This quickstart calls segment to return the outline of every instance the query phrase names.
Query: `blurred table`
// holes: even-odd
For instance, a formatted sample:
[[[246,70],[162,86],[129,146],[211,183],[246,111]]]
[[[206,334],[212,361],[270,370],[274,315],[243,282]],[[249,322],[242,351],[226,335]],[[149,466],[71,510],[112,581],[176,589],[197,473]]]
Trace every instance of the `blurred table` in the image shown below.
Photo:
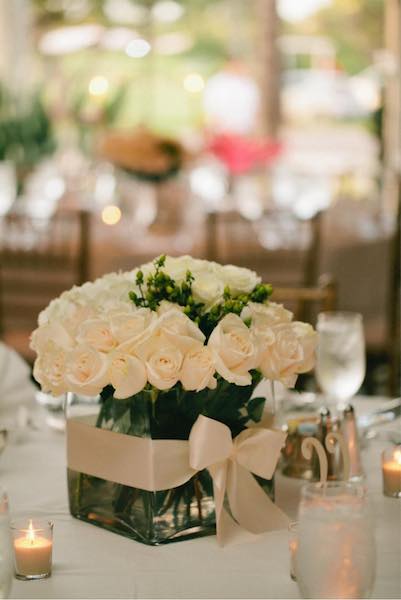
[[[11,598],[299,598],[298,589],[289,576],[288,533],[282,530],[263,535],[255,542],[219,548],[214,536],[156,547],[149,547],[74,519],[68,513],[65,465],[65,436],[43,426],[40,431],[30,431],[23,443],[8,446],[0,460],[0,478],[9,493],[13,517],[33,515],[51,518],[55,523],[54,571],[50,579],[34,582],[14,581]],[[377,556],[376,582],[372,598],[399,598],[401,594],[400,563],[401,553],[400,523],[401,501],[384,497],[381,488],[380,453],[384,446],[381,442],[374,442],[362,453],[376,522]],[[302,481],[277,475],[277,502],[291,517],[295,516]],[[370,412],[385,404],[385,399],[369,399],[360,397],[355,402],[357,412]]]

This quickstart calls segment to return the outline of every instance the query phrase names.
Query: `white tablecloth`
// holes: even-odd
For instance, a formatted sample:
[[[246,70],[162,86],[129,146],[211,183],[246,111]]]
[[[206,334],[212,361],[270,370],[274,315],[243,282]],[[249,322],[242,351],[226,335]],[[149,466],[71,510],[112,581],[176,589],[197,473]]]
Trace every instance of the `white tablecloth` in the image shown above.
[[[68,513],[65,462],[65,442],[63,434],[43,428],[43,431],[30,431],[22,443],[8,446],[0,459],[0,481],[8,489],[13,516],[45,516],[54,520],[54,570],[51,578],[36,582],[14,581],[11,598],[299,598],[297,586],[289,577],[288,531],[279,531],[264,535],[257,542],[220,548],[214,536],[156,547],[149,547],[72,518]],[[380,451],[388,444],[373,441],[363,456],[376,522],[377,556],[377,573],[373,598],[401,598],[400,559],[401,536],[400,532],[401,500],[387,498],[382,495],[381,484]],[[295,516],[301,482],[277,475],[277,501],[291,516]],[[356,405],[369,411],[378,408],[378,401],[356,400]]]

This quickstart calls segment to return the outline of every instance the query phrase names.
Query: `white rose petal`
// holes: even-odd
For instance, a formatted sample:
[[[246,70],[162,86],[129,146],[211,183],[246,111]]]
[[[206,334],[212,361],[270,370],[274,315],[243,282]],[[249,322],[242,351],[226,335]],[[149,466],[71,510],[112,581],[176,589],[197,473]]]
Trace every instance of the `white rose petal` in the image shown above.
[[[110,328],[112,336],[120,343],[130,340],[134,340],[138,336],[144,332],[146,328],[150,326],[157,318],[154,312],[147,308],[141,308],[130,312],[119,312],[113,315],[110,319]]]
[[[138,352],[139,356],[146,364],[147,375],[148,381],[158,389],[162,390],[172,388],[179,379],[180,372],[184,357],[183,353],[158,332],[156,333],[142,344]]]
[[[197,274],[208,271],[210,267],[210,264],[207,260],[195,259],[187,255],[179,257],[173,257],[167,256],[163,270],[177,283],[182,283],[186,278],[187,271],[190,271],[195,278]]]
[[[108,321],[100,319],[91,319],[83,322],[78,331],[77,342],[80,344],[88,345],[98,351],[107,353],[114,349],[118,345],[118,341],[113,335]]]
[[[275,339],[262,354],[260,366],[263,375],[268,379],[281,381],[285,386],[292,387],[296,384],[297,375],[308,370],[313,367],[316,342],[316,334],[311,326],[303,323],[294,323],[280,324],[272,327]]]
[[[183,352],[185,353],[195,345],[200,342],[203,344],[205,340],[205,335],[202,333],[197,324],[184,314],[176,310],[172,310],[162,314],[155,325],[155,329]]]
[[[84,395],[95,396],[100,393],[104,386],[108,384],[108,360],[106,355],[88,346],[79,346],[68,354],[67,361],[67,370],[65,378],[70,390]]]
[[[213,273],[204,273],[196,276],[192,286],[192,293],[195,300],[204,304],[206,309],[210,309],[214,305],[223,301],[224,286],[223,282],[216,277]]]
[[[261,279],[255,272],[248,269],[239,267],[232,265],[226,265],[221,268],[221,273],[224,283],[224,285],[229,287],[232,294],[236,295],[250,293],[261,280]]]
[[[253,339],[250,331],[240,318],[240,317],[234,314],[227,314],[213,330],[208,342],[208,346],[212,351],[217,372],[225,379],[230,382],[242,386],[249,385],[252,380],[249,370],[255,368],[258,360],[258,348]]]
[[[293,317],[293,313],[282,306],[284,305],[271,302],[264,304],[251,302],[242,310],[241,317],[244,320],[251,319],[252,328],[257,329],[261,329],[282,323],[290,322]]]
[[[166,300],[162,300],[159,305],[157,309],[157,315],[160,316],[172,310],[174,310],[179,312],[183,312],[184,311],[184,307]]]
[[[68,390],[65,380],[66,368],[67,363],[65,350],[57,346],[52,340],[48,340],[46,347],[41,347],[39,355],[35,362],[33,372],[34,377],[41,386],[42,390],[47,393],[49,392],[56,396],[60,395]]]
[[[38,353],[42,352],[45,348],[50,340],[56,340],[59,347],[67,350],[72,348],[74,344],[74,340],[60,323],[56,322],[49,322],[35,330],[32,334],[31,339],[30,347]]]
[[[217,385],[216,379],[214,378],[215,370],[213,355],[210,349],[207,347],[201,345],[187,353],[184,359],[180,375],[180,379],[184,389],[187,390],[194,390],[199,391],[207,387],[215,389]]]
[[[115,388],[114,397],[118,399],[128,398],[139,392],[145,387],[147,380],[146,368],[142,361],[136,357],[117,352],[109,356],[109,378],[111,385]]]

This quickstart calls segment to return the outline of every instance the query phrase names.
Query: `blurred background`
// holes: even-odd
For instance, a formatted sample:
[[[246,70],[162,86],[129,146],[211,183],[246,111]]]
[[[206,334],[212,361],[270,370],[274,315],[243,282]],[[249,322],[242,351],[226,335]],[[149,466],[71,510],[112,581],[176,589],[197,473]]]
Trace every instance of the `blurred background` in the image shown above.
[[[401,160],[400,41],[401,1],[395,0],[84,0],[0,0],[0,336],[29,361],[33,361],[28,341],[39,311],[64,289],[114,270],[129,270],[161,253],[186,254],[251,267],[277,287],[276,298],[290,304],[300,317],[314,320],[317,310],[333,308],[363,313],[369,367],[362,390],[368,394],[399,393],[399,231]]]

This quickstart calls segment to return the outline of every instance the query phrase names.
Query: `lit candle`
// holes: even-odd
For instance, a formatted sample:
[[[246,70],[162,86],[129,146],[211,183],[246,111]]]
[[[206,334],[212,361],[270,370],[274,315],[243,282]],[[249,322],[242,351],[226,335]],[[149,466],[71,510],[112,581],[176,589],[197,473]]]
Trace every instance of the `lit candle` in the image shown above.
[[[396,448],[392,448],[383,452],[382,455],[383,490],[384,495],[392,497],[401,498],[401,446],[397,446]]]
[[[53,523],[49,522],[36,522],[35,527],[30,519],[28,527],[21,527],[16,524],[12,524],[12,529],[14,536],[14,545],[15,569],[16,577],[20,579],[39,579],[50,576],[51,572],[52,558],[52,537]]]
[[[290,575],[292,580],[296,581],[296,556],[298,548],[298,521],[290,523],[288,528],[289,532],[289,541],[290,563]]]

